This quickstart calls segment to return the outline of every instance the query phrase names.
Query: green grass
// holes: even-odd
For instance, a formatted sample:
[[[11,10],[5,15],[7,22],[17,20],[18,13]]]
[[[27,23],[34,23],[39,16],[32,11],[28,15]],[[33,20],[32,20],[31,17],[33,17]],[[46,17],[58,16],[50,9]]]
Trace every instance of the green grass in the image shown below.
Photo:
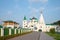
[[[47,34],[53,37],[57,40],[60,40],[60,34],[56,33],[53,33],[47,32]]]

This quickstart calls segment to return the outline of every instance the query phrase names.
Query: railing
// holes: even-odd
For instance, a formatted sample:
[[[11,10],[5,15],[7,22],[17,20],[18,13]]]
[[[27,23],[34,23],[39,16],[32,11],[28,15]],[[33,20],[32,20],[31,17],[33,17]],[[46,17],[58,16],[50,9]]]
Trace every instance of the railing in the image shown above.
[[[32,31],[31,29],[23,28],[0,28],[0,36],[5,36],[17,34],[20,34]]]

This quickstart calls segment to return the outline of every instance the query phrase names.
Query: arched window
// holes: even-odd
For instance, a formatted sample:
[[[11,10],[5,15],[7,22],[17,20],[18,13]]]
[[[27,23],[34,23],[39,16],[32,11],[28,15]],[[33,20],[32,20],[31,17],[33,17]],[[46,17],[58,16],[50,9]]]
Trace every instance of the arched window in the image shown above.
[[[42,32],[42,30],[40,28],[38,31]]]
[[[33,25],[30,26],[33,27]]]
[[[27,27],[27,26],[28,25],[24,26]]]
[[[37,30],[37,27],[34,27],[35,30]]]

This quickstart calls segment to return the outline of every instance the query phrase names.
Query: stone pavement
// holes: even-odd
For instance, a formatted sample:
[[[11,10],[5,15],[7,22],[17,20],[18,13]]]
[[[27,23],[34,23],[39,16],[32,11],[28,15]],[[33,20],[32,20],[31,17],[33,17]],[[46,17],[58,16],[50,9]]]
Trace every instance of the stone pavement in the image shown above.
[[[21,36],[20,36],[13,38],[7,40],[54,40],[54,39],[45,33],[41,32],[32,32],[32,33]]]

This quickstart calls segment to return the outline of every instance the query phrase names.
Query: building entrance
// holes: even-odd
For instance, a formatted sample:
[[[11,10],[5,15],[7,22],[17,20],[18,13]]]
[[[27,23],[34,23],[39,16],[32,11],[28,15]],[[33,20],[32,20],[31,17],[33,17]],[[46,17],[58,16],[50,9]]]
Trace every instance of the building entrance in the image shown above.
[[[42,30],[40,29],[37,31],[42,32]]]

